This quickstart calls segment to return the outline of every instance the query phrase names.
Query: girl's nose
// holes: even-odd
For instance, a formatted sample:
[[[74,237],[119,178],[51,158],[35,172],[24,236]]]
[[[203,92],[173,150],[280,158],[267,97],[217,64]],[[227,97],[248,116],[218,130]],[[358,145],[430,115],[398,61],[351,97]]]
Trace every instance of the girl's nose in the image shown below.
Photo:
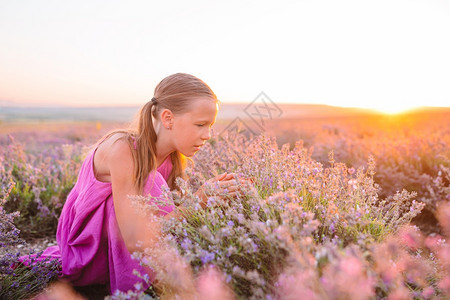
[[[200,137],[204,140],[209,140],[211,137],[211,128],[208,127],[207,130],[203,131],[202,137]]]

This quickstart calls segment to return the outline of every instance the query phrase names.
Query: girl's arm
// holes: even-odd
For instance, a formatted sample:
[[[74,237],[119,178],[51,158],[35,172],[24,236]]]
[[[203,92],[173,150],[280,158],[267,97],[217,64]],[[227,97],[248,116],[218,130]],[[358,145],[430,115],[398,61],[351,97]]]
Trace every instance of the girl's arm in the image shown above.
[[[159,234],[158,226],[150,224],[151,220],[143,214],[139,213],[136,208],[132,206],[132,201],[127,195],[135,195],[139,194],[133,181],[134,171],[134,163],[130,147],[126,141],[119,139],[112,144],[105,156],[106,164],[109,169],[111,177],[112,189],[115,212],[120,231],[129,252],[132,253],[140,249],[136,245],[138,241],[143,243],[143,248],[151,246]]]

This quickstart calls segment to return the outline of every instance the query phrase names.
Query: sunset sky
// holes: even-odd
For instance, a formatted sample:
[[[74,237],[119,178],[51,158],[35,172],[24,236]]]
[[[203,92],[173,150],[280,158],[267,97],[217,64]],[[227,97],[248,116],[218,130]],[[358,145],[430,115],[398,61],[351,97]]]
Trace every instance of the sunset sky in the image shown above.
[[[277,103],[316,103],[343,106],[372,108],[391,111],[420,106],[450,106],[450,0],[375,0],[221,1],[38,1],[0,1],[0,104],[78,106],[140,105],[152,98],[154,86],[164,77],[175,72],[186,72],[196,75],[208,83],[223,102],[251,102],[262,90]]]

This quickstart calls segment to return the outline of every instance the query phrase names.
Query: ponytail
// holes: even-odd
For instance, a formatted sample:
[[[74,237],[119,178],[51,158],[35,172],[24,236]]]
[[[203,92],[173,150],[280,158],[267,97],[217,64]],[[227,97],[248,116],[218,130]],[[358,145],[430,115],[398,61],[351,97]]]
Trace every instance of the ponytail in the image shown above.
[[[156,159],[156,143],[157,137],[152,120],[154,111],[155,102],[149,100],[142,108],[139,114],[136,142],[136,151],[134,156],[135,171],[134,178],[136,186],[141,193],[142,191],[146,180],[150,172],[156,169],[157,160]]]

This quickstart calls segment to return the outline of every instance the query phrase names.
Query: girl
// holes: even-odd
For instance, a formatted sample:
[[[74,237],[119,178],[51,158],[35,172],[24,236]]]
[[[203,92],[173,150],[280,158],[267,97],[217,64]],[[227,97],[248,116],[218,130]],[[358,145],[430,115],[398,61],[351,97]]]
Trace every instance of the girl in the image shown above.
[[[151,270],[145,269],[132,259],[130,253],[135,252],[137,241],[151,241],[153,233],[141,215],[132,207],[129,195],[150,195],[157,197],[161,195],[161,188],[168,185],[171,190],[175,188],[175,179],[183,176],[186,158],[194,155],[211,136],[211,127],[215,122],[219,101],[208,85],[199,79],[189,74],[178,73],[165,78],[156,86],[153,99],[143,106],[138,117],[138,127],[133,130],[119,130],[106,135],[89,154],[82,165],[77,182],[68,196],[60,217],[57,230],[57,246],[46,249],[44,256],[51,256],[62,259],[62,276],[76,286],[100,284],[109,284],[111,293],[117,290],[128,291],[137,282],[145,283],[133,274],[133,268],[152,277]],[[217,187],[232,194],[236,193],[238,187],[233,174],[224,173],[208,181],[218,183]],[[162,210],[167,217],[175,216],[176,212],[172,203],[168,203]],[[207,201],[202,188],[197,191],[204,207]]]

